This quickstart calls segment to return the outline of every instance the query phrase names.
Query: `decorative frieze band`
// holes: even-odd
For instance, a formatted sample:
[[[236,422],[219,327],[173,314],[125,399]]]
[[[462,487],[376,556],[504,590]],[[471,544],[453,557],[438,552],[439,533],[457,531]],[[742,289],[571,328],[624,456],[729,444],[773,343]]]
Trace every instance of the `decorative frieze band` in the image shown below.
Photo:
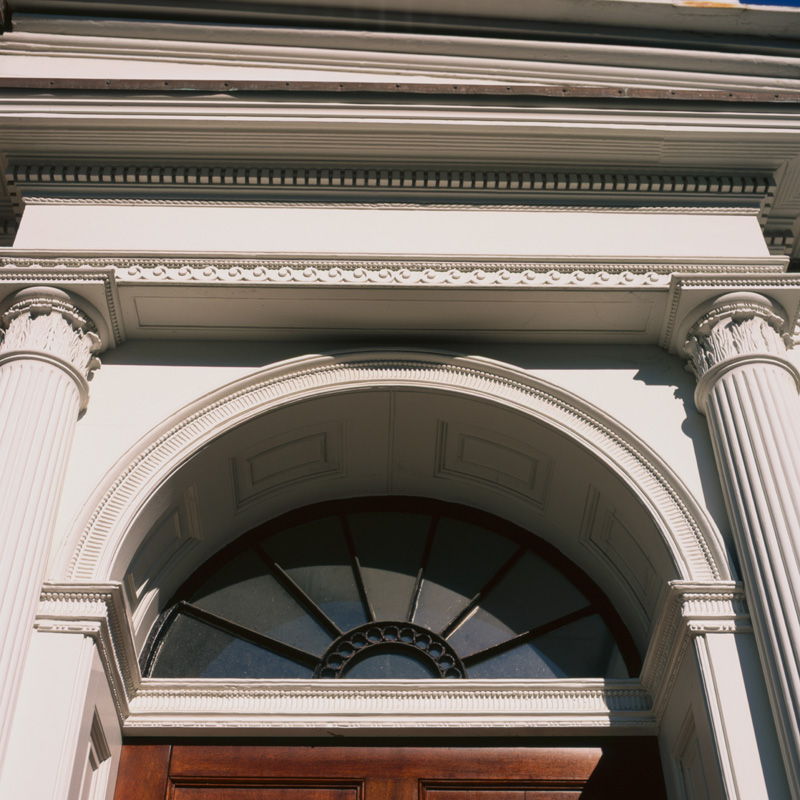
[[[24,271],[38,269],[59,270],[58,281],[70,276],[65,270],[112,270],[117,284],[144,283],[188,284],[337,285],[355,286],[374,285],[425,286],[624,288],[667,288],[674,273],[701,274],[720,272],[728,274],[775,274],[776,263],[774,258],[710,259],[639,259],[597,258],[589,260],[567,259],[538,259],[492,260],[447,258],[435,259],[397,259],[312,257],[278,258],[183,257],[174,255],[113,256],[75,255],[37,257],[24,251],[17,251],[12,255],[0,255],[0,280],[6,276],[28,278]]]

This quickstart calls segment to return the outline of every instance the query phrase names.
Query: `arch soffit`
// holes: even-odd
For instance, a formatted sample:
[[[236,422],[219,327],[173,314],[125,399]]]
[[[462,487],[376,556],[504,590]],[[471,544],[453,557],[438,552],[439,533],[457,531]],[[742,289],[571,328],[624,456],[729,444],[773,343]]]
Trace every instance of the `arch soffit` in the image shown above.
[[[404,387],[447,392],[511,408],[556,429],[600,459],[630,488],[652,517],[666,544],[680,579],[698,581],[730,579],[724,546],[716,528],[679,479],[644,443],[617,422],[572,394],[511,366],[485,358],[421,352],[382,352],[360,351],[294,359],[270,366],[211,393],[186,406],[147,435],[118,462],[87,504],[88,513],[81,517],[69,540],[75,544],[67,553],[58,574],[71,581],[108,581],[117,555],[141,510],[162,484],[203,447],[238,426],[270,410],[315,397],[340,392]]]

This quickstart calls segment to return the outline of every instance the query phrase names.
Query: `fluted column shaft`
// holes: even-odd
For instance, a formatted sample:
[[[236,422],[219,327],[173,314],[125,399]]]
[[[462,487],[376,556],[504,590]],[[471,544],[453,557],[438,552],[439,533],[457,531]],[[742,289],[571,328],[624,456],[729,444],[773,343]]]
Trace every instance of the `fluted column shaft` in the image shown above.
[[[4,330],[0,351],[0,676],[0,766],[5,753],[47,559],[76,422],[88,396],[87,375],[97,364],[92,354],[100,347],[89,320],[71,303],[65,293],[50,289],[22,291],[2,317]]]
[[[788,340],[784,318],[767,298],[749,295],[730,295],[717,301],[689,332],[686,348],[698,380],[696,403],[707,417],[775,721],[793,798],[800,800],[800,398],[798,394],[800,375],[786,356]]]

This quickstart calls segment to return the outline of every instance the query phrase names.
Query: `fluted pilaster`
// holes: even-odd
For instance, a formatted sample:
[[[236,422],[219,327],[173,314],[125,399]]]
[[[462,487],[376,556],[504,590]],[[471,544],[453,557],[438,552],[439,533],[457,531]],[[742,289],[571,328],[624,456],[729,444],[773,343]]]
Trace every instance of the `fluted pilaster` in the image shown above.
[[[89,319],[60,291],[45,288],[24,290],[2,316],[3,332],[0,344],[0,675],[4,676],[0,686],[0,764],[6,747],[43,577],[76,421],[88,399],[88,375],[99,363],[94,356],[101,344]]]
[[[764,296],[734,293],[717,300],[689,331],[685,348],[698,381],[696,403],[708,421],[738,554],[787,773],[794,798],[800,799],[800,400],[798,396],[799,374],[787,357],[788,339],[785,320],[780,310]]]

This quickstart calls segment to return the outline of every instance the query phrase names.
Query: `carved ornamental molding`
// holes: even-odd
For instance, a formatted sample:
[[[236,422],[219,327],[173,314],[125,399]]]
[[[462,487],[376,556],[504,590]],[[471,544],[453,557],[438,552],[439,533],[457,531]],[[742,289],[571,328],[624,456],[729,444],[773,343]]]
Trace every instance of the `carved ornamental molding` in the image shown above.
[[[53,281],[74,281],[88,270],[111,274],[117,286],[162,284],[184,286],[211,284],[225,286],[418,286],[422,287],[647,289],[662,290],[669,287],[674,274],[703,275],[714,273],[758,275],[771,279],[782,264],[775,257],[754,257],[735,259],[694,258],[529,258],[513,259],[322,257],[312,255],[293,257],[234,257],[215,254],[183,256],[172,253],[157,254],[99,255],[95,253],[70,252],[59,256],[18,249],[11,253],[0,253],[0,280],[37,280],[50,274]],[[121,341],[110,291],[109,307],[117,343]]]
[[[60,290],[48,287],[37,287],[23,290],[15,295],[0,317],[2,328],[0,332],[0,365],[13,360],[28,359],[42,360],[57,365],[68,373],[77,383],[81,396],[81,409],[85,409],[88,398],[88,380],[93,372],[101,365],[96,355],[101,347],[101,339],[93,322],[84,312],[75,305],[68,294]]]

